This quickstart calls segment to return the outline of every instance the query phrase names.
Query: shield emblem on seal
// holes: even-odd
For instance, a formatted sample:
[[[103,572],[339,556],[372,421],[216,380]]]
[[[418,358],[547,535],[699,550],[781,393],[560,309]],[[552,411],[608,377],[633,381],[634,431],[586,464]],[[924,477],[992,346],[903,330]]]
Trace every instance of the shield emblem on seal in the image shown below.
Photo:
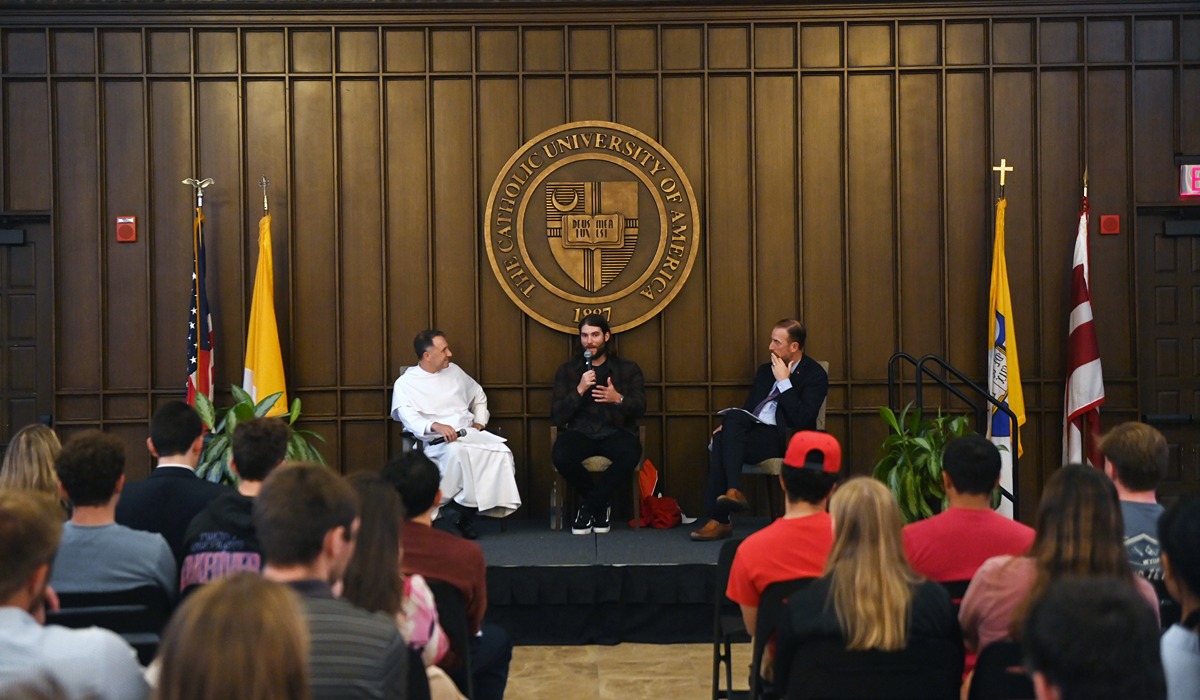
[[[630,262],[637,244],[638,230],[638,182],[605,181],[601,182],[559,182],[546,184],[546,223],[551,252],[561,269],[574,281],[589,292],[597,292],[615,279]]]

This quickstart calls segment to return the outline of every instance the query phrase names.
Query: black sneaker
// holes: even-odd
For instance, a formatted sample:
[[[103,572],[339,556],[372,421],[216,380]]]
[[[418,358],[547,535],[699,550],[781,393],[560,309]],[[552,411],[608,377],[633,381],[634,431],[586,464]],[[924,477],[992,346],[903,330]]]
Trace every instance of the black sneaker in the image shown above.
[[[579,535],[591,534],[593,531],[593,517],[587,507],[580,507],[575,517],[572,527],[572,534]]]
[[[611,531],[611,507],[606,507],[601,515],[597,515],[594,519],[593,524],[592,531],[599,534],[605,534]]]
[[[474,526],[474,519],[463,514],[455,525],[458,534],[465,539],[470,540],[475,540],[480,536]]]

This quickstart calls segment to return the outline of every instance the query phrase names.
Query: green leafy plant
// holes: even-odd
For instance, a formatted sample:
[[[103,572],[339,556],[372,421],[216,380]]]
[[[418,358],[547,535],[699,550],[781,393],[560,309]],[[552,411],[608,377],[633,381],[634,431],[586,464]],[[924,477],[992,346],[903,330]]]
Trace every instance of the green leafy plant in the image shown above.
[[[880,407],[880,415],[891,431],[881,446],[881,456],[874,468],[874,477],[888,485],[897,498],[905,522],[912,522],[935,515],[934,504],[943,504],[946,496],[942,482],[942,456],[945,445],[951,438],[964,435],[970,430],[967,416],[943,416],[939,408],[937,418],[927,419],[909,403],[898,416],[888,407]]]
[[[231,436],[239,423],[265,416],[283,394],[278,392],[270,395],[255,403],[250,394],[235,384],[230,388],[235,402],[231,407],[217,409],[204,394],[196,394],[196,409],[209,433],[196,473],[212,482],[236,484],[239,479],[230,467],[232,452]],[[315,432],[296,428],[295,424],[301,413],[301,400],[297,398],[292,401],[290,412],[278,418],[287,421],[291,429],[286,457],[287,461],[305,461],[325,464],[325,460],[313,444],[313,440],[325,441],[321,435]]]

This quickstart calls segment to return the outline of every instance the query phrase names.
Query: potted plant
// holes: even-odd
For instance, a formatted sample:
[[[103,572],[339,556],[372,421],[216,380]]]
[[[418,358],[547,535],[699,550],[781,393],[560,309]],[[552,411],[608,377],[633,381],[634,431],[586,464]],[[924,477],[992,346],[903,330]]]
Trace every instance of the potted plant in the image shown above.
[[[896,497],[904,520],[910,523],[933,515],[942,509],[946,495],[942,483],[942,456],[945,445],[951,438],[964,435],[970,430],[967,416],[945,416],[939,410],[936,418],[927,419],[909,403],[898,416],[888,407],[880,407],[880,415],[891,430],[881,447],[881,457],[874,467],[874,477],[888,485]]]
[[[221,483],[236,484],[239,478],[230,468],[232,453],[231,436],[240,422],[263,417],[282,395],[279,391],[264,398],[256,404],[250,394],[237,385],[232,385],[231,390],[235,403],[227,408],[216,409],[208,397],[198,392],[196,398],[196,408],[208,432],[197,470],[198,475],[211,481]],[[324,438],[316,432],[296,428],[295,424],[300,415],[301,401],[297,397],[292,403],[290,413],[279,418],[287,421],[291,429],[286,457],[287,461],[307,461],[325,464],[325,460],[311,442],[315,439],[324,442]]]

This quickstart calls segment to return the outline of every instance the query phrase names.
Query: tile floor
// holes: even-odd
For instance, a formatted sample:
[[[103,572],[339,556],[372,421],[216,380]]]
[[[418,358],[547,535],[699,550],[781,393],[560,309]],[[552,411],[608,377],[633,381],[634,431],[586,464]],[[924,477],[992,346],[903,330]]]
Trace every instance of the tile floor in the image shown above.
[[[506,695],[506,700],[662,700],[702,700],[711,696],[711,676],[712,648],[710,644],[659,645],[622,643],[614,646],[573,646],[559,647],[519,646],[514,649]],[[734,689],[746,689],[751,650],[749,643],[734,646]]]

